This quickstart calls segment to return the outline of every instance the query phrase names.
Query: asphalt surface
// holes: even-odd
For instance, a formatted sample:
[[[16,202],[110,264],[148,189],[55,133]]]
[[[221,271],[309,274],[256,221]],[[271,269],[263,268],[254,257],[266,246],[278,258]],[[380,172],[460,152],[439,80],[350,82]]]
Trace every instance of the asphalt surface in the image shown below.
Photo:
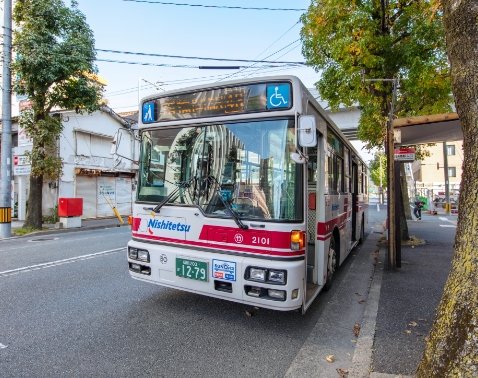
[[[451,267],[457,215],[429,215],[424,212],[421,221],[408,221],[409,234],[423,240],[424,244],[416,246],[402,246],[402,267],[396,271],[383,271],[379,303],[374,337],[372,371],[381,373],[409,375],[414,374],[422,356],[425,344],[425,338],[429,332],[435,317],[436,309],[442,294],[445,282]],[[385,263],[386,250],[382,249],[382,258]]]
[[[62,256],[73,259],[50,271],[51,281],[45,281],[41,270],[28,272],[28,276],[19,274],[2,281],[0,317],[3,325],[0,329],[0,368],[10,376],[36,375],[61,376],[109,375],[130,376],[206,376],[222,374],[237,376],[337,377],[339,372],[350,373],[349,377],[383,376],[379,373],[410,375],[414,373],[424,348],[424,339],[429,332],[450,266],[457,216],[433,216],[424,213],[421,222],[408,222],[410,234],[424,240],[424,245],[402,247],[402,267],[396,271],[385,270],[386,248],[377,246],[384,233],[382,225],[386,215],[385,206],[379,212],[375,206],[370,206],[367,239],[352,254],[338,272],[332,291],[321,293],[306,315],[260,310],[252,317],[243,316],[246,306],[137,282],[130,279],[124,267],[124,251],[114,251],[115,245],[104,244],[102,249],[112,252],[75,261],[76,250],[102,234],[100,230],[89,234],[93,229],[116,228],[119,224],[116,218],[82,221],[82,232],[69,234],[80,229],[50,230],[26,237],[30,243],[51,243],[49,255],[23,247],[28,253],[18,250],[16,256],[3,254],[2,271],[27,264],[40,264]],[[75,247],[61,255],[61,247],[54,247],[57,238],[67,232]],[[107,231],[121,240],[127,236],[126,228]],[[16,239],[0,242],[0,250]],[[358,338],[353,334],[356,324],[360,331]],[[14,302],[7,300],[13,292],[16,298]],[[332,355],[333,363],[325,360]]]
[[[300,376],[303,371],[327,377],[330,371],[335,376],[337,367],[347,368],[351,363],[354,347],[353,325],[361,319],[365,304],[366,292],[373,269],[366,247],[368,240],[349,257],[337,273],[332,289],[321,294],[304,316],[299,312],[279,312],[261,309],[247,317],[248,306],[143,283],[130,279],[126,266],[125,247],[129,234],[129,228],[112,226],[107,229],[88,229],[99,225],[84,221],[82,232],[52,230],[0,242],[0,304],[0,370],[2,376],[152,376],[179,377],[228,375],[232,377],[249,376]],[[324,359],[329,353],[337,356],[333,365]],[[303,356],[311,345],[312,356]]]

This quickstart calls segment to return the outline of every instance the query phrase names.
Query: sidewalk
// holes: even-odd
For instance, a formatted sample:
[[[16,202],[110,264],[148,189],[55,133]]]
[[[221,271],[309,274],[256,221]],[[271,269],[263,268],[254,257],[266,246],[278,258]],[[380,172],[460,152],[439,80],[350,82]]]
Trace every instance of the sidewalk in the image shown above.
[[[368,372],[364,369],[355,369],[351,376],[360,377],[370,376],[375,378],[386,377],[413,376],[421,359],[425,344],[425,338],[429,332],[435,317],[435,312],[442,295],[443,288],[451,266],[456,223],[456,215],[430,215],[422,212],[422,221],[408,221],[409,235],[423,240],[424,244],[413,246],[401,246],[401,267],[395,271],[385,270],[387,258],[387,247],[380,247],[380,258],[382,263],[377,265],[373,278],[361,333],[358,341],[356,355],[364,343],[369,349]]]
[[[122,217],[124,223],[122,225],[117,217],[94,218],[90,219],[82,219],[81,223],[81,227],[77,228],[61,228],[56,224],[43,224],[43,229],[34,233],[48,234],[62,232],[70,232],[79,231],[87,229],[98,229],[111,227],[128,226],[128,220],[126,216]],[[12,237],[16,237],[14,234],[14,230],[23,227],[24,222],[13,218],[11,225],[12,233]],[[26,235],[33,235],[31,233]]]

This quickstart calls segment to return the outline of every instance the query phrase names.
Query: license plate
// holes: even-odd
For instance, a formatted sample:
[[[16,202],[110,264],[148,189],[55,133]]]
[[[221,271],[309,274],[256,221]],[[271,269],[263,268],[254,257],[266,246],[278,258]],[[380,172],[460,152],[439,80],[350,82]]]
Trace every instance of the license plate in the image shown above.
[[[207,282],[208,280],[208,265],[206,262],[188,259],[176,258],[176,276],[187,278],[195,280]]]

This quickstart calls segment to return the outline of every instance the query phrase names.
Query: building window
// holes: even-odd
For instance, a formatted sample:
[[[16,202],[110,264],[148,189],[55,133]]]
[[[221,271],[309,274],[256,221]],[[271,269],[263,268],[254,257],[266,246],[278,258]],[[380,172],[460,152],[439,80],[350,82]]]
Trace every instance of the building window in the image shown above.
[[[446,146],[447,150],[447,155],[450,156],[451,156],[455,155],[455,145],[448,145]]]
[[[448,176],[451,177],[456,177],[456,167],[448,167]]]

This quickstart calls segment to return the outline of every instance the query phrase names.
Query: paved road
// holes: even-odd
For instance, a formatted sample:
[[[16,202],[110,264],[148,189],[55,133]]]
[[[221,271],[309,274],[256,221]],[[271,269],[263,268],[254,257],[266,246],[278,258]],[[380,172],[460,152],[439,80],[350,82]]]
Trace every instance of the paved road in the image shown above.
[[[161,376],[173,377],[230,375],[235,376],[299,376],[313,372],[323,377],[336,376],[335,369],[350,367],[354,346],[353,327],[361,318],[373,267],[370,246],[365,243],[362,249],[354,252],[338,273],[333,289],[321,295],[304,317],[298,312],[283,313],[261,309],[252,318],[245,315],[246,306],[138,282],[130,279],[126,268],[125,245],[129,237],[128,227],[13,239],[0,242],[0,370],[3,376]],[[334,354],[337,362],[330,364],[324,360],[327,354]]]

